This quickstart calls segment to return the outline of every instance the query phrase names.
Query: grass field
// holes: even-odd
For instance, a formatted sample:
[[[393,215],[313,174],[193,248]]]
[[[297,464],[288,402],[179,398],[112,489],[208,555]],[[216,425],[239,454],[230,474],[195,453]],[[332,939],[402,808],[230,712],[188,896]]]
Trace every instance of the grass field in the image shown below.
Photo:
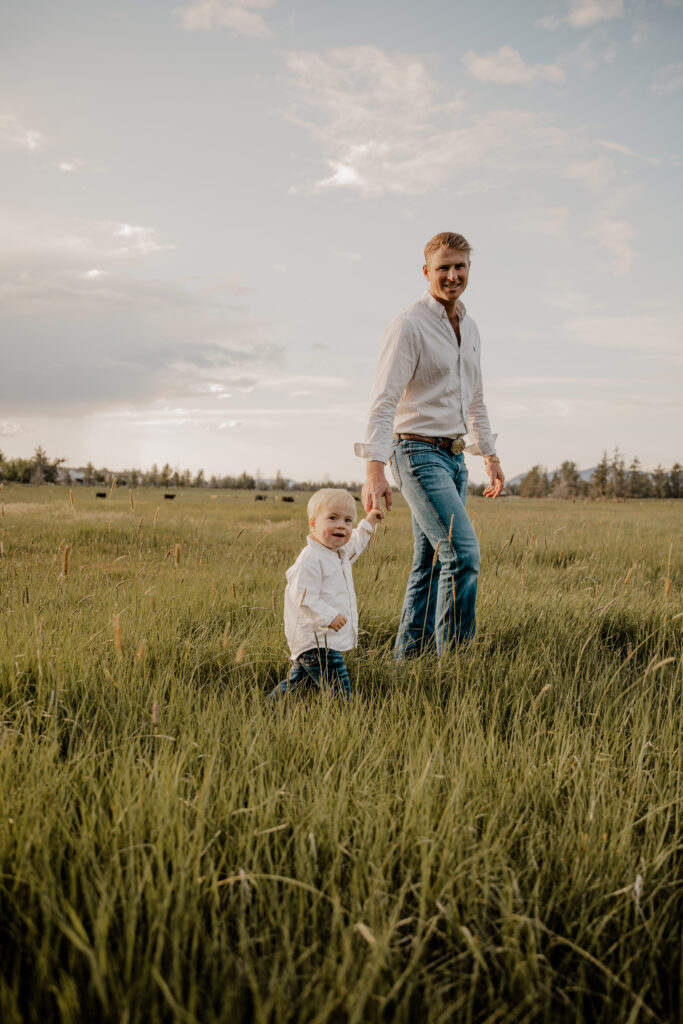
[[[89,489],[69,490],[5,485],[0,494],[0,601],[0,1020],[19,1021],[337,1022],[677,1022],[682,1003],[683,841],[682,647],[683,623],[683,502],[601,503],[473,499],[468,506],[483,548],[478,636],[469,649],[438,662],[428,656],[396,670],[390,654],[411,555],[410,517],[400,501],[354,570],[362,630],[359,650],[346,658],[357,696],[350,707],[314,694],[268,706],[263,697],[289,667],[281,622],[284,574],[304,542],[306,500],[254,502],[250,493],[187,492],[168,503],[158,491],[116,491],[102,502]]]

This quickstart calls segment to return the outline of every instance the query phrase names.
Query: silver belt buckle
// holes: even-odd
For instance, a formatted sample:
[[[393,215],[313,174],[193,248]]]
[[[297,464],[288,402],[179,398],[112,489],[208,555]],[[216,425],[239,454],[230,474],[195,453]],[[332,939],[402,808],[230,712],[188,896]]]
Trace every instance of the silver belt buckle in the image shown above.
[[[451,454],[457,455],[463,452],[466,446],[463,438],[458,438],[451,441]]]

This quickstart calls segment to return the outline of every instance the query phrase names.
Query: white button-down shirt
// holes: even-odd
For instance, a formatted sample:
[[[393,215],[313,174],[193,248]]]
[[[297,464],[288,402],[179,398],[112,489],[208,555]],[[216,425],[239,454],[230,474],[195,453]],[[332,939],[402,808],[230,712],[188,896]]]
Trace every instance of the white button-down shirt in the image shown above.
[[[432,437],[451,437],[468,434],[467,451],[481,456],[495,453],[495,443],[484,402],[480,358],[480,339],[478,329],[462,304],[458,303],[461,340],[460,346],[444,307],[427,290],[420,299],[404,310],[392,321],[385,331],[372,389],[365,442],[354,445],[356,456],[386,463],[389,458],[393,433],[412,433]]]
[[[337,550],[329,549],[311,537],[293,565],[286,572],[287,583],[284,602],[284,618],[285,632],[293,660],[302,652],[318,647],[344,651],[356,647],[358,637],[358,616],[351,567],[366,547],[373,533],[373,525],[362,519],[345,545]],[[348,621],[336,632],[328,626],[340,612]]]

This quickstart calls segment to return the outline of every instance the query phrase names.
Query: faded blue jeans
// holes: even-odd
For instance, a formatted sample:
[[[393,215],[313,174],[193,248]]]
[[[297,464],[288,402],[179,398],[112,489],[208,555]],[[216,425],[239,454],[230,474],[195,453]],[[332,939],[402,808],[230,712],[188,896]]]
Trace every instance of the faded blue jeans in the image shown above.
[[[348,700],[351,698],[351,684],[342,653],[336,650],[325,648],[314,648],[300,654],[293,662],[289,677],[278,684],[269,695],[269,700],[274,700],[288,692],[294,691],[307,681],[324,690],[329,688],[335,694]]]
[[[395,658],[400,659],[418,655],[424,650],[435,649],[440,657],[450,645],[473,637],[475,633],[475,609],[480,556],[478,540],[465,509],[467,489],[467,473],[463,454],[453,455],[447,450],[422,441],[405,440],[393,442],[390,465],[396,482],[411,510],[414,539],[414,555],[395,645]]]

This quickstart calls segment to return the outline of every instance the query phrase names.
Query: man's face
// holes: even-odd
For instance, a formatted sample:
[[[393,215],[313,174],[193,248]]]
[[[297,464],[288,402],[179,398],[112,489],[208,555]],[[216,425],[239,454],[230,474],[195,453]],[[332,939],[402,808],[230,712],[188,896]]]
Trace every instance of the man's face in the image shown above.
[[[423,273],[429,285],[430,294],[445,306],[454,304],[464,291],[468,283],[469,267],[469,256],[466,251],[452,249],[445,245],[440,247],[437,251],[429,256],[428,263],[423,266]]]

